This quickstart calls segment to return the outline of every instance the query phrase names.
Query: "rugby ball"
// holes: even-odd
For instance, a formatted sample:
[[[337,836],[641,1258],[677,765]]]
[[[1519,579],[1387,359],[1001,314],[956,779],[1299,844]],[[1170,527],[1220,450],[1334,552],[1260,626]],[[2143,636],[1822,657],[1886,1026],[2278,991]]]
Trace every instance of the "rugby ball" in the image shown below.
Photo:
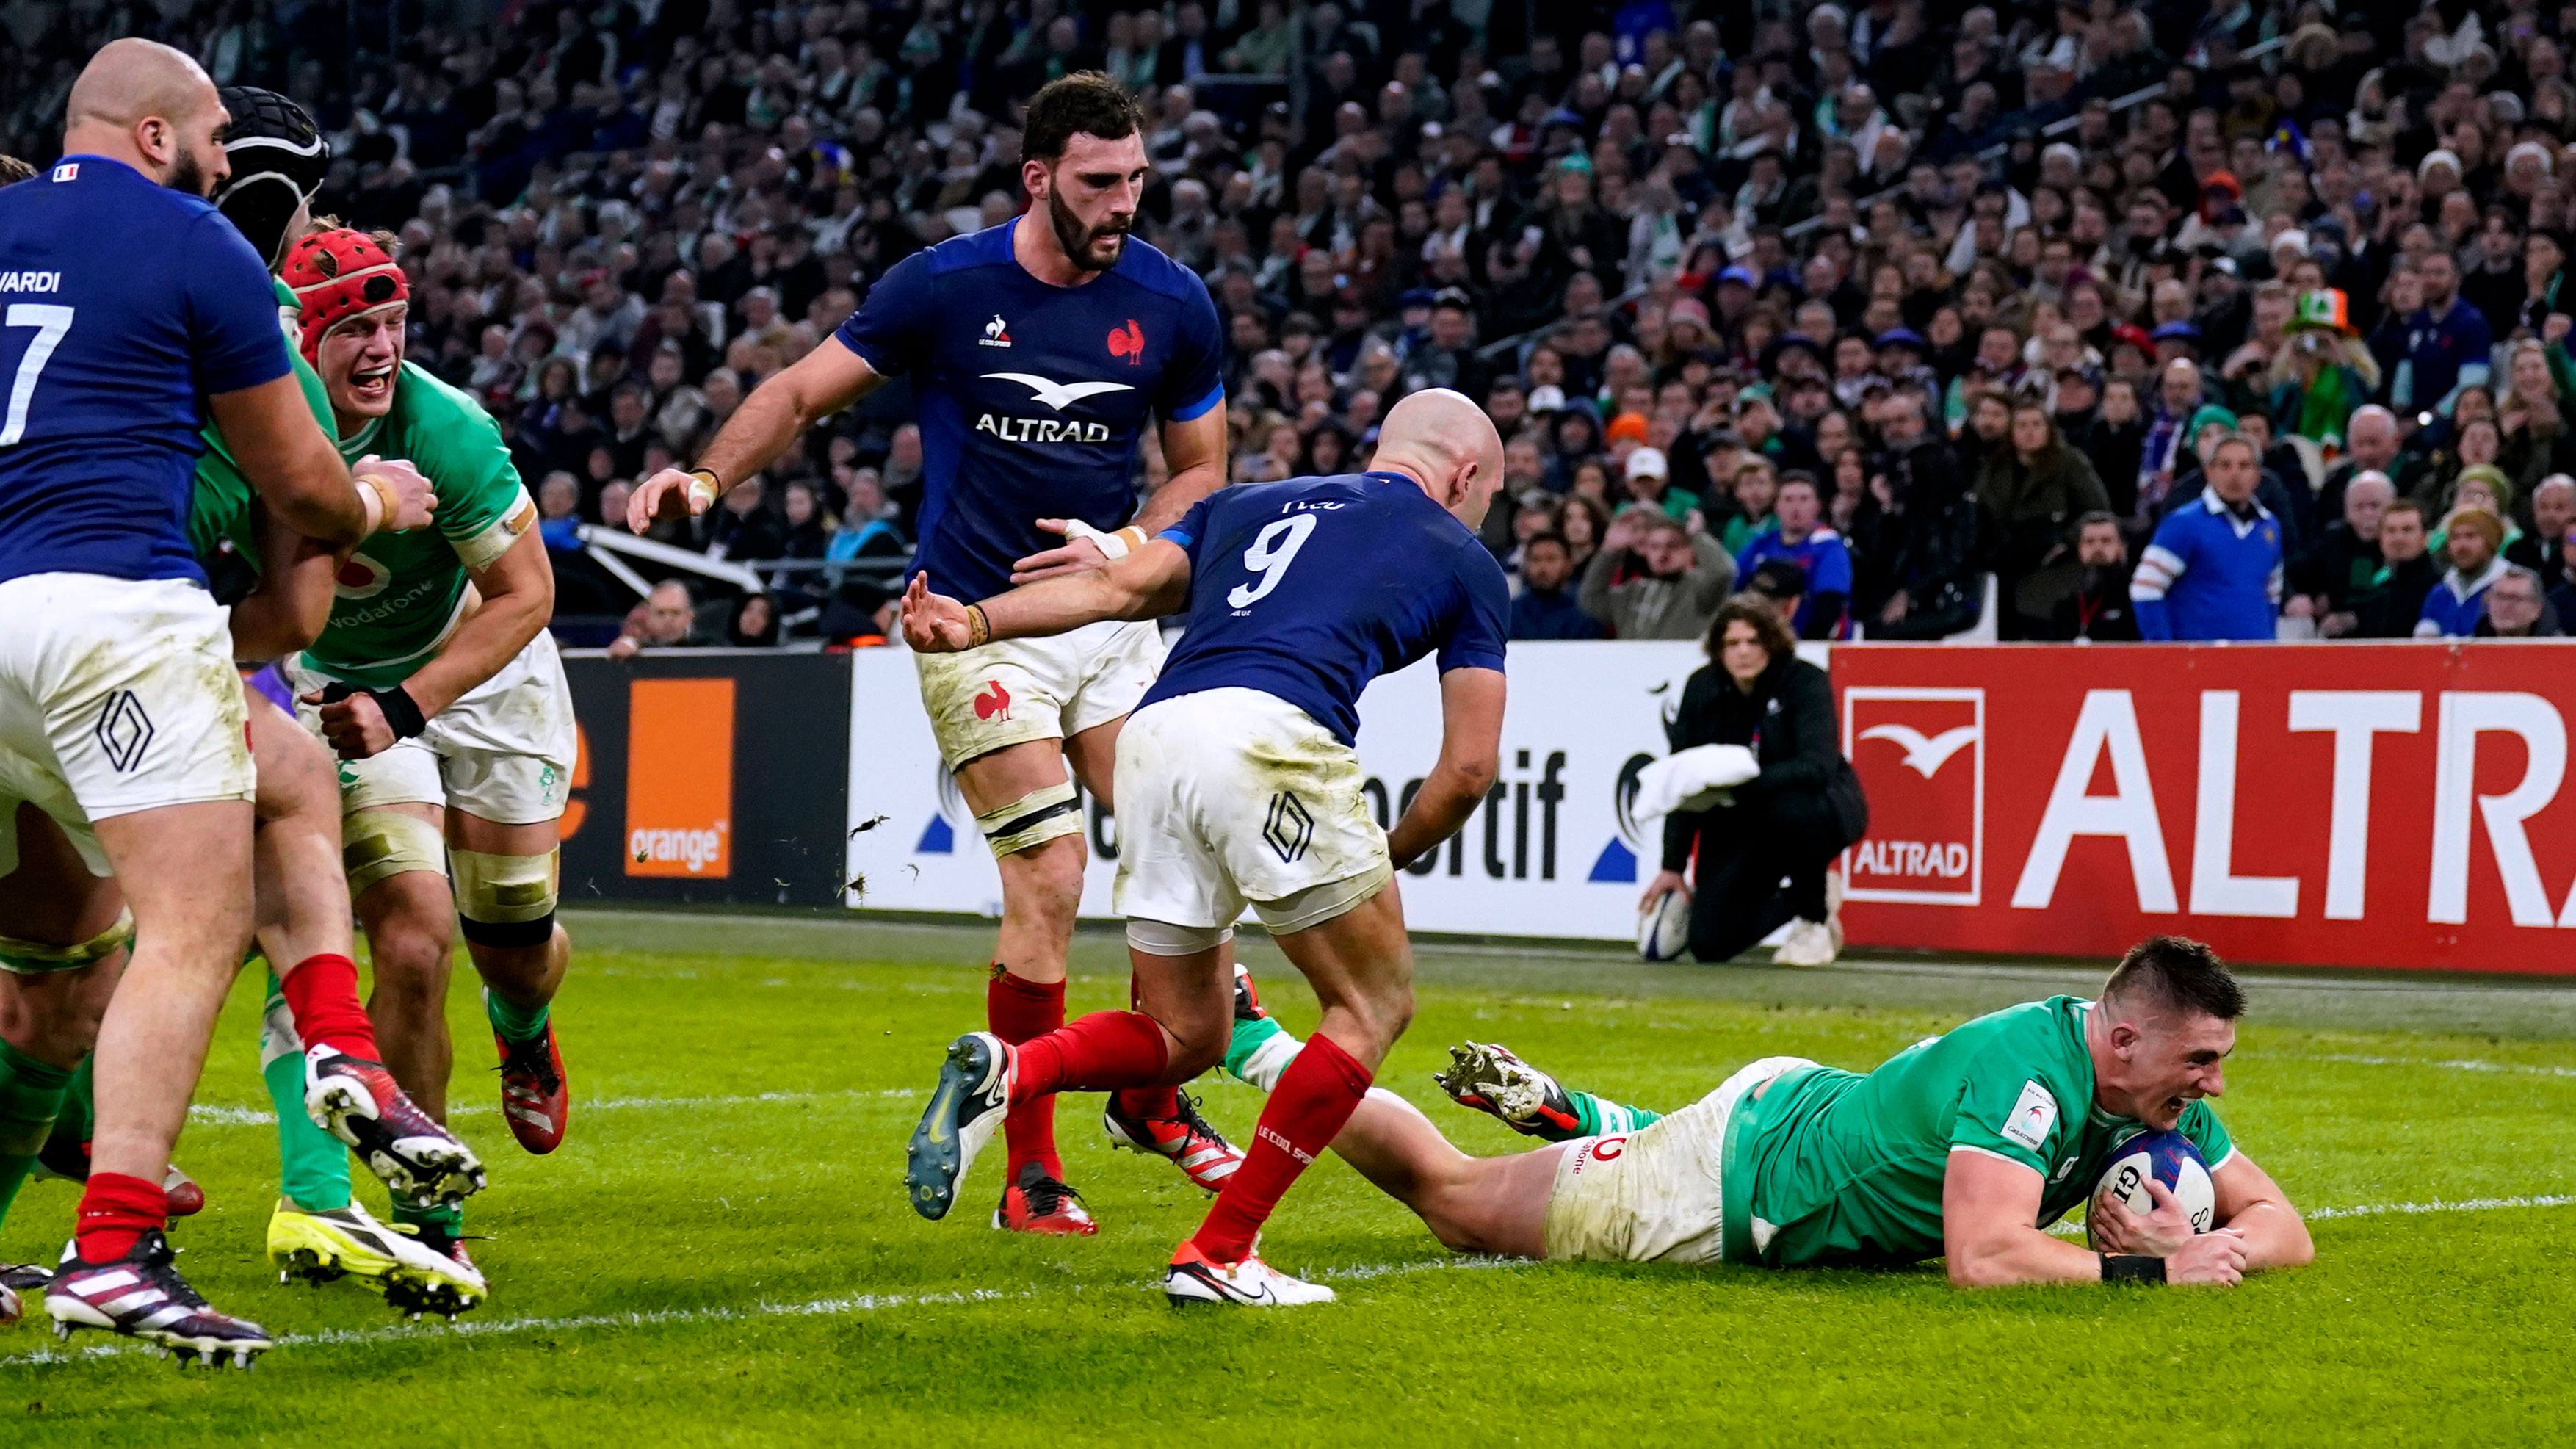
[[[2105,1194],[2115,1196],[2134,1213],[2144,1216],[2155,1208],[2145,1184],[2149,1176],[2164,1184],[2180,1203],[2197,1234],[2209,1232],[2214,1218],[2214,1189],[2209,1172],[2197,1146],[2179,1132],[2145,1131],[2117,1144],[2095,1191],[2095,1201]]]
[[[1659,962],[1677,959],[1687,950],[1690,930],[1691,901],[1681,890],[1668,890],[1640,911],[1637,930],[1637,948],[1643,960]]]

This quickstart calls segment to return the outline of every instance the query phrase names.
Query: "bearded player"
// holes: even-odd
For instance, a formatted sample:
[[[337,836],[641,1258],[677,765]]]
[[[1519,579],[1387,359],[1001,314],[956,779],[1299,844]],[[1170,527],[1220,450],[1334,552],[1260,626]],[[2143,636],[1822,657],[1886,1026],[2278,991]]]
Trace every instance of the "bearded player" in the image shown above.
[[[1439,1084],[1458,1102],[1556,1144],[1501,1158],[1467,1157],[1401,1097],[1374,1091],[1331,1145],[1356,1170],[1414,1210],[1442,1243],[1461,1250],[1531,1258],[1807,1266],[1896,1266],[1940,1257],[1959,1286],[2119,1280],[2231,1286],[2247,1272],[2306,1264],[2314,1255],[2307,1228],[2278,1186],[2234,1143],[2206,1098],[2219,1096],[2244,997],[2230,973],[2205,945],[2162,936],[2131,949],[2093,1002],[2063,996],[1994,1012],[1915,1045],[1865,1075],[1780,1056],[1746,1065],[1700,1102],[1667,1117],[1570,1089],[1498,1046],[1458,1046]],[[2170,1190],[2149,1181],[2154,1210],[2141,1215],[2107,1193],[2087,1207],[2094,1252],[2044,1231],[2090,1196],[2119,1143],[2148,1129],[2180,1132],[2209,1164],[2215,1196],[2212,1231],[2197,1234]],[[1228,1070],[1266,1086],[1301,1049],[1258,1008],[1240,1005]]]
[[[97,1026],[98,1115],[78,1226],[46,1298],[58,1330],[95,1326],[197,1357],[247,1361],[270,1344],[260,1327],[213,1310],[174,1269],[162,1178],[215,1017],[253,931],[253,776],[225,612],[210,596],[184,527],[200,430],[210,416],[280,525],[335,544],[357,542],[405,512],[403,490],[384,468],[353,478],[304,405],[278,334],[260,259],[203,199],[230,171],[219,142],[228,117],[205,73],[184,55],[147,41],[118,40],[95,55],[69,95],[63,159],[41,179],[0,191],[0,277],[45,301],[10,300],[0,338],[0,366],[15,378],[0,431],[0,715],[0,745],[25,767],[17,787],[74,840],[95,839],[88,875],[115,875],[135,919],[135,945]],[[426,517],[415,474],[409,522]]]
[[[444,1121],[453,1056],[445,1015],[451,944],[461,925],[500,1056],[503,1118],[523,1149],[543,1155],[562,1142],[571,1099],[548,1010],[569,964],[569,939],[557,921],[558,827],[577,748],[569,688],[550,633],[554,581],[529,500],[497,427],[473,400],[403,357],[409,288],[383,237],[327,226],[289,244],[281,274],[300,304],[299,349],[323,379],[343,456],[381,453],[409,458],[440,492],[434,529],[370,539],[340,568],[337,597],[319,641],[283,664],[303,722],[339,754],[346,877],[375,965],[372,1013],[393,1075],[432,1118]],[[396,1202],[393,1217],[439,1255],[463,1264],[461,1208]]]
[[[1185,1081],[1218,1062],[1231,1028],[1231,925],[1249,905],[1316,990],[1324,1008],[1317,1034],[1277,1080],[1248,1152],[1195,1235],[1173,1255],[1164,1285],[1171,1302],[1280,1306],[1330,1301],[1331,1291],[1267,1268],[1254,1239],[1282,1195],[1341,1130],[1412,1013],[1410,949],[1394,873],[1450,836],[1483,801],[1497,770],[1509,585],[1476,534],[1500,480],[1503,447],[1491,420],[1463,394],[1437,388],[1408,395],[1387,414],[1369,473],[1232,488],[1205,499],[1140,551],[1097,572],[1032,584],[972,606],[935,594],[915,575],[903,622],[913,648],[933,652],[1187,610],[1183,639],[1121,736],[1118,772],[1123,802],[1116,904],[1125,916],[1140,1010],[1098,1013],[1016,1047],[979,1032],[957,1040],[912,1142],[907,1178],[916,1212],[938,1219],[1007,1106],[1062,1090],[1103,1090]],[[1373,814],[1355,744],[1359,695],[1372,679],[1437,652],[1444,723],[1440,758],[1389,832]]]
[[[1224,482],[1226,430],[1218,317],[1201,280],[1129,235],[1147,167],[1137,106],[1108,77],[1088,72],[1052,81],[1028,103],[1021,178],[1032,204],[1016,221],[942,243],[893,266],[831,339],[751,394],[689,472],[664,471],[635,491],[628,520],[639,534],[656,518],[697,514],[773,461],[811,424],[856,402],[898,371],[916,375],[927,487],[916,562],[945,587],[975,597],[1127,557]],[[921,696],[940,749],[1000,866],[1004,908],[988,992],[988,1026],[1005,1042],[1027,1041],[1063,1025],[1065,965],[1083,880],[1082,812],[1072,779],[1110,807],[1121,722],[1157,676],[1164,648],[1152,622],[1105,620],[1055,638],[1014,639],[917,659]],[[1005,1127],[1010,1159],[995,1227],[1042,1233],[1093,1233],[1096,1224],[1063,1179],[1049,1097],[1015,1106]],[[1103,1123],[1113,1143],[1167,1156],[1202,1187],[1217,1188],[1243,1159],[1172,1087],[1114,1096]],[[1169,481],[1138,509],[1130,479],[1147,413],[1157,416]]]

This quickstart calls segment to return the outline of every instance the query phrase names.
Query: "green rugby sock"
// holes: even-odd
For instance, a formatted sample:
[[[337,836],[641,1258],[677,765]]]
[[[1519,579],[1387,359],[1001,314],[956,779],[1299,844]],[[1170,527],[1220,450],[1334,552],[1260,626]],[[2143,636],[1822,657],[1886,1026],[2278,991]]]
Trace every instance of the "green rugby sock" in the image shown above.
[[[1616,1135],[1635,1132],[1660,1119],[1661,1114],[1639,1107],[1619,1103],[1578,1089],[1566,1088],[1583,1129],[1576,1136]]]
[[[58,1149],[58,1155],[75,1160],[86,1159],[86,1147],[95,1124],[94,1055],[85,1057],[71,1073],[47,1144],[48,1148]]]
[[[393,1224],[412,1226],[421,1229],[424,1235],[443,1235],[451,1238],[462,1236],[464,1217],[461,1207],[436,1206],[423,1208],[396,1201],[389,1208]]]
[[[1303,1044],[1274,1019],[1266,1016],[1234,1022],[1229,1046],[1221,1067],[1228,1075],[1266,1092],[1274,1089],[1281,1074],[1296,1056]]]
[[[279,975],[270,970],[261,1042],[263,1078],[274,1108],[278,1130],[282,1195],[302,1210],[319,1213],[347,1207],[352,1199],[349,1152],[337,1138],[312,1122],[304,1107],[305,1073],[302,1044],[293,1031],[291,1010],[284,998]]]
[[[61,1111],[72,1071],[30,1057],[0,1040],[0,1222],[5,1222],[8,1211]]]
[[[537,1038],[544,1032],[549,1019],[550,1003],[540,1004],[532,1008],[516,1006],[487,988],[483,994],[487,1018],[497,1033],[509,1041],[525,1041]]]

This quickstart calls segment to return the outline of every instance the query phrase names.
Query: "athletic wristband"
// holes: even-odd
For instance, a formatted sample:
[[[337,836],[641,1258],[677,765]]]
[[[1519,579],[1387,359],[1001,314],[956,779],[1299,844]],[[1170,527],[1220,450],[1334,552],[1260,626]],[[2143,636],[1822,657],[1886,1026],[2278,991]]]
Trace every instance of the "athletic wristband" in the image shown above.
[[[390,482],[373,473],[353,474],[353,481],[362,491],[362,503],[372,499],[374,516],[366,532],[370,534],[391,525],[398,511],[398,498]]]
[[[991,640],[991,629],[988,616],[980,605],[968,605],[966,609],[969,635],[966,647],[971,649],[983,646]]]
[[[2162,1258],[2149,1256],[2097,1254],[2102,1281],[2109,1282],[2165,1283],[2167,1279],[2166,1261]]]
[[[722,481],[711,469],[698,468],[690,470],[687,476],[694,480],[688,491],[693,501],[700,496],[700,481],[704,486],[703,502],[711,506],[725,491]]]
[[[1115,561],[1131,553],[1147,540],[1141,528],[1132,525],[1113,531],[1102,530],[1081,520],[1067,520],[1064,534],[1069,541],[1087,539],[1093,541],[1106,560]]]
[[[381,690],[365,690],[344,682],[335,682],[325,687],[321,697],[324,703],[335,703],[358,694],[365,694],[375,700],[388,725],[398,739],[416,738],[425,731],[426,719],[416,702],[401,685]]]

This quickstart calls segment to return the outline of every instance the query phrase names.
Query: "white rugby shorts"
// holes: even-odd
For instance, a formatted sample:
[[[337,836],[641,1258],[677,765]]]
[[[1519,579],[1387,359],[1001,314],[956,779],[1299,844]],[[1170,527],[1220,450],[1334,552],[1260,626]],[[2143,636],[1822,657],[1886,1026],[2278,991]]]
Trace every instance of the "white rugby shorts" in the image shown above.
[[[1159,674],[1166,653],[1158,626],[1150,622],[1109,620],[1090,624],[1053,637],[1002,640],[956,653],[914,654],[921,698],[943,760],[950,769],[1009,746],[1035,740],[1068,738],[1129,714]]]
[[[109,874],[90,822],[172,805],[253,798],[256,786],[240,680],[232,659],[227,612],[203,588],[184,580],[127,580],[87,574],[48,573],[0,581],[0,773],[0,791],[13,818],[18,800],[32,801],[63,825],[97,875]],[[13,824],[0,846],[9,870],[17,863]]]
[[[1357,906],[1393,878],[1385,838],[1363,786],[1367,775],[1354,752],[1304,711],[1273,695],[1245,688],[1219,688],[1157,701],[1134,713],[1120,734],[1116,778],[1118,866],[1113,897],[1116,911],[1131,919],[1210,929],[1231,926],[1249,905],[1275,934],[1307,929]]]
[[[424,733],[365,760],[339,762],[344,814],[397,803],[420,803],[458,809],[498,824],[533,824],[553,820],[562,815],[577,751],[576,724],[568,684],[552,634],[543,631],[489,679],[428,719]],[[321,736],[319,708],[302,698],[335,682],[331,677],[304,666],[299,654],[282,666],[297,698],[296,715],[308,731]]]
[[[1632,1134],[1577,1139],[1561,1154],[1542,1229],[1546,1257],[1551,1260],[1714,1262],[1721,1258],[1722,1168],[1727,1124],[1742,1095],[1790,1070],[1815,1065],[1804,1058],[1766,1057],[1737,1071],[1705,1098]]]

